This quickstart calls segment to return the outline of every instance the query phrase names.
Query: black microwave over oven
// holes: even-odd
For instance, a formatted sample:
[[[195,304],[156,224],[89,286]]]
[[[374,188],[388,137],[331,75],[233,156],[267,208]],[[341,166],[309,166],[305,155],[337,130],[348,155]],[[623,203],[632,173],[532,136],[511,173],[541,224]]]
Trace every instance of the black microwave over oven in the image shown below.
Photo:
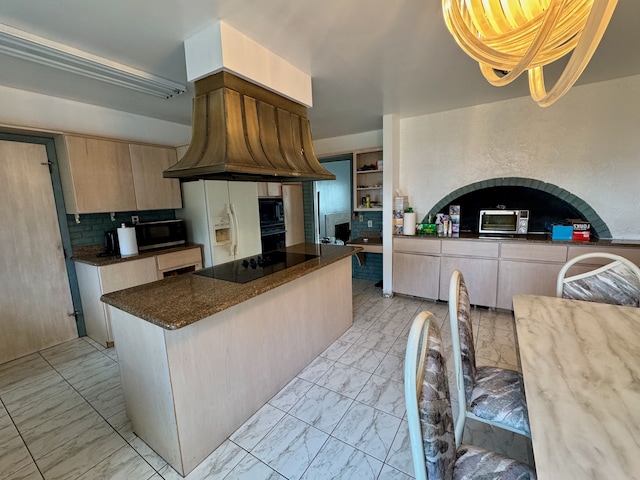
[[[157,248],[181,245],[186,243],[186,230],[183,220],[166,220],[162,221],[139,223],[135,225],[137,245],[140,251],[150,250]]]
[[[283,200],[280,198],[259,198],[259,209],[260,223],[261,227],[267,227],[284,223],[284,213]]]

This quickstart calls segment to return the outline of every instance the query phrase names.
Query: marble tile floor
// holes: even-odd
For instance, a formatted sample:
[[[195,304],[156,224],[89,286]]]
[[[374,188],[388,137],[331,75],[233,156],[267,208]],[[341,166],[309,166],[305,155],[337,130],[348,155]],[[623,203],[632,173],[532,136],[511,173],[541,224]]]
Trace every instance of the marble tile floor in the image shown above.
[[[413,478],[403,391],[403,357],[410,323],[419,310],[431,311],[441,323],[449,359],[448,364],[450,380],[453,364],[450,353],[450,333],[447,304],[404,297],[383,298],[372,282],[353,279],[354,325],[304,369],[189,475],[188,480],[365,479],[400,480]],[[141,440],[135,434],[125,412],[115,350],[102,348],[86,336],[73,341],[0,365],[0,479],[80,479],[172,480],[182,478]],[[473,309],[478,364],[518,368],[512,315],[508,312]],[[464,440],[526,461],[531,457],[530,442],[517,435],[467,421]],[[452,399],[457,409],[456,394],[452,389]]]

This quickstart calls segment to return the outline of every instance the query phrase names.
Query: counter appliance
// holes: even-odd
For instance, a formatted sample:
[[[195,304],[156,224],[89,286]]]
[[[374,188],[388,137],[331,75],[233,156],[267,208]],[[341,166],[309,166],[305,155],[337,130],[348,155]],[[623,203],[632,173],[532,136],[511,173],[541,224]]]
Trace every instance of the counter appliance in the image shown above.
[[[119,254],[118,241],[117,233],[115,229],[105,231],[104,246],[105,244],[105,252],[98,256],[114,256]]]
[[[149,222],[141,222],[134,225],[135,229],[136,242],[140,251],[152,250],[158,248],[181,245],[186,244],[186,232],[183,220],[178,219],[176,220],[168,220]]]
[[[261,254],[260,224],[258,207],[257,184],[253,182],[230,182],[218,180],[199,180],[197,181],[185,182],[181,185],[183,196],[183,209],[176,209],[176,216],[184,220],[187,233],[187,239],[191,242],[203,245],[204,267],[226,263],[236,259]]]
[[[494,210],[480,210],[479,223],[479,234],[511,234],[524,235],[528,233],[529,215],[529,210],[515,210],[498,209]]]

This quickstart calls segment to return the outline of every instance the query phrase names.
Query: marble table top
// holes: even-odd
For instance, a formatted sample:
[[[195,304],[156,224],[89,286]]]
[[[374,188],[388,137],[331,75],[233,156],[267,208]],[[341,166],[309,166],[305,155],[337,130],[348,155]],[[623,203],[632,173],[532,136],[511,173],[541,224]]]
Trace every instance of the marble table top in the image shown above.
[[[538,479],[623,479],[640,478],[640,309],[542,296],[518,295],[513,298],[515,320],[532,435],[532,440]]]

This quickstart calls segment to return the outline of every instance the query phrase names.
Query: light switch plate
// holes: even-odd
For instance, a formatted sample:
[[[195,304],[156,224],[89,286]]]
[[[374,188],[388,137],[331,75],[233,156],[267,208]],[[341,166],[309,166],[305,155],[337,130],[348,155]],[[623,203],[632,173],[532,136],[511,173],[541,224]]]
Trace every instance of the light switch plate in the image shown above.
[[[364,216],[365,215],[361,214],[359,216],[359,221],[361,224],[364,220]]]
[[[368,228],[370,228],[374,225],[373,224],[372,220],[368,220],[367,224]]]

